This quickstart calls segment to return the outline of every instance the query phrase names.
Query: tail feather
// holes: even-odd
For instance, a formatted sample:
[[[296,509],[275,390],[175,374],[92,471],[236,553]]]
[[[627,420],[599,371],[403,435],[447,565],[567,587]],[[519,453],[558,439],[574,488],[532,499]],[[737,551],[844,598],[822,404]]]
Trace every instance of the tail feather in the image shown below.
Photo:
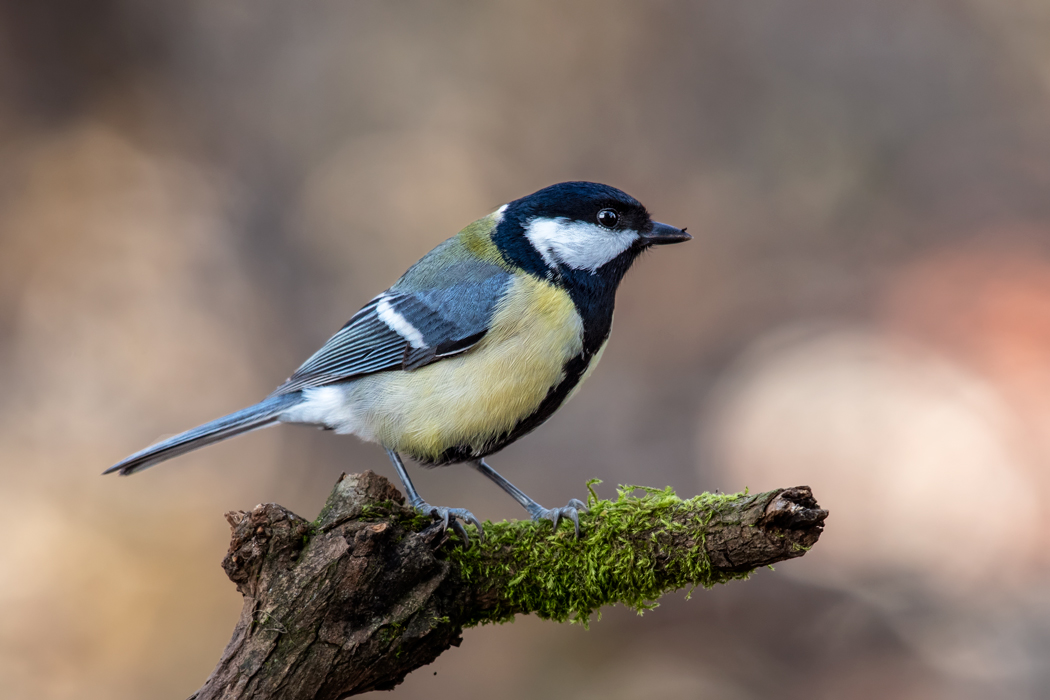
[[[268,426],[276,422],[280,413],[299,402],[302,396],[297,392],[269,398],[257,404],[202,425],[157,443],[130,456],[106,470],[103,474],[118,472],[122,475],[130,475],[164,461],[239,434]]]

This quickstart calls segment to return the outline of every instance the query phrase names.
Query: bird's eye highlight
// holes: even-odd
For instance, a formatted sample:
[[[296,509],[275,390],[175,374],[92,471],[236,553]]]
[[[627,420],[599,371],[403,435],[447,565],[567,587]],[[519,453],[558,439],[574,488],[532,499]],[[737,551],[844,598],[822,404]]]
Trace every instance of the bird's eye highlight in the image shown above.
[[[598,212],[597,216],[597,220],[600,225],[606,228],[613,228],[618,223],[619,217],[618,213],[609,207]]]

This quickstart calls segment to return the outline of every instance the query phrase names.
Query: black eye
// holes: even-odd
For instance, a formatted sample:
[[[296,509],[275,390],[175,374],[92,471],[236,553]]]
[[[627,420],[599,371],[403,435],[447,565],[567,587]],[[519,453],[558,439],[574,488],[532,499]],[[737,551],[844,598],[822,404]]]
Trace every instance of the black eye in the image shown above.
[[[609,207],[598,212],[597,216],[597,220],[600,225],[606,228],[613,228],[618,223],[619,217],[618,213]]]

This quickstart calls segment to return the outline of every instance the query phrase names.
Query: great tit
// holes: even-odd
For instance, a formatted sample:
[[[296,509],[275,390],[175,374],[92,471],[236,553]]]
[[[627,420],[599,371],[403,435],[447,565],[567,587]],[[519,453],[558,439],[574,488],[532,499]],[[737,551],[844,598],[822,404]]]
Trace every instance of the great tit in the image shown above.
[[[653,221],[641,203],[615,187],[589,182],[558,183],[509,203],[473,223],[423,257],[393,285],[365,306],[264,401],[150,446],[105,471],[129,475],[191,450],[278,422],[312,425],[376,442],[385,448],[415,509],[451,525],[466,539],[461,520],[483,528],[469,510],[431,506],[418,495],[399,455],[403,454],[428,467],[468,462],[516,499],[535,520],[572,520],[579,535],[578,513],[585,505],[575,498],[562,508],[544,508],[492,469],[484,459],[537,428],[571,397],[597,365],[611,333],[616,289],[637,256],[648,247],[691,240],[686,230]]]

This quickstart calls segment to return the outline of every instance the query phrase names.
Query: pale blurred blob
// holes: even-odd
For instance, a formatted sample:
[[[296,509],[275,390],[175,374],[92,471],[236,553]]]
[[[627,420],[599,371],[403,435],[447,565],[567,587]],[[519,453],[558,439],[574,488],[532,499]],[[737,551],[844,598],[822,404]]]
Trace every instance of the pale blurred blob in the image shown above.
[[[753,343],[720,381],[705,410],[698,448],[719,468],[726,489],[804,483],[814,486],[821,504],[831,510],[826,533],[801,566],[784,566],[785,574],[854,592],[883,610],[898,632],[934,667],[954,678],[1020,693],[1040,686],[1044,671],[1043,647],[1032,642],[1033,629],[1043,629],[1050,618],[1046,590],[1050,484],[1050,263],[1046,229],[1014,225],[986,233],[965,245],[933,249],[884,276],[875,322],[864,325],[802,324],[780,329]]]
[[[756,343],[714,394],[710,428],[700,441],[725,471],[726,488],[761,490],[774,485],[816,484],[819,502],[833,513],[826,532],[804,567],[791,568],[796,575],[839,584],[903,574],[929,578],[934,586],[975,589],[1012,584],[1031,576],[1040,557],[1039,497],[1018,442],[1018,419],[990,383],[935,353],[874,329],[818,326],[786,328]]]
[[[38,468],[72,456],[103,463],[113,457],[111,440],[125,436],[129,422],[156,431],[216,410],[216,395],[209,395],[209,379],[222,378],[224,390],[250,396],[253,374],[243,329],[225,323],[221,313],[246,307],[251,294],[224,233],[224,188],[220,179],[185,162],[145,153],[105,128],[86,125],[25,152],[21,184],[4,222],[4,279],[19,279],[9,391],[19,399],[6,405],[19,440],[26,442],[25,468]],[[186,382],[194,382],[200,389],[184,396]],[[166,397],[179,395],[177,405]]]
[[[1050,229],[1027,226],[1010,226],[985,233],[968,246],[939,251],[917,259],[894,274],[882,304],[882,317],[888,326],[923,341],[979,374],[994,386],[1015,417],[1018,445],[1025,455],[1021,466],[1039,496],[1040,522],[1034,533],[1040,538],[1041,564],[1050,565],[1050,412],[1050,248]]]
[[[213,593],[205,580],[181,572],[200,568],[196,551],[217,534],[201,510],[199,517],[141,509],[115,499],[44,497],[15,488],[3,494],[9,501],[0,512],[0,529],[32,533],[32,537],[7,538],[0,548],[3,564],[0,579],[0,674],[4,679],[4,697],[92,698],[133,697],[140,693],[144,678],[187,687],[195,680],[157,657],[156,650],[178,638],[185,644],[198,644],[200,632],[214,626],[218,635],[235,619],[236,607]],[[221,647],[207,645],[195,655],[205,664]],[[142,669],[129,675],[128,667]]]
[[[18,188],[4,219],[0,279],[18,284],[13,296],[14,339],[5,387],[0,475],[5,486],[0,530],[23,533],[0,546],[0,675],[9,697],[100,698],[133,691],[141,679],[127,674],[128,665],[152,664],[159,633],[174,621],[169,602],[201,588],[201,578],[180,574],[222,526],[208,517],[199,519],[138,500],[147,484],[99,478],[105,466],[162,434],[236,407],[220,404],[229,391],[248,399],[255,385],[247,326],[226,323],[225,312],[247,306],[251,292],[237,267],[224,222],[230,194],[220,178],[184,161],[142,150],[104,126],[81,124],[46,142],[29,144],[16,161]],[[235,609],[236,601],[206,593],[175,615],[202,627],[227,625],[215,609]],[[210,500],[209,516],[222,509],[198,476],[170,485],[191,509]],[[257,453],[256,470],[265,473],[267,458]],[[162,634],[194,635],[186,628]],[[223,391],[213,391],[221,377]]]

